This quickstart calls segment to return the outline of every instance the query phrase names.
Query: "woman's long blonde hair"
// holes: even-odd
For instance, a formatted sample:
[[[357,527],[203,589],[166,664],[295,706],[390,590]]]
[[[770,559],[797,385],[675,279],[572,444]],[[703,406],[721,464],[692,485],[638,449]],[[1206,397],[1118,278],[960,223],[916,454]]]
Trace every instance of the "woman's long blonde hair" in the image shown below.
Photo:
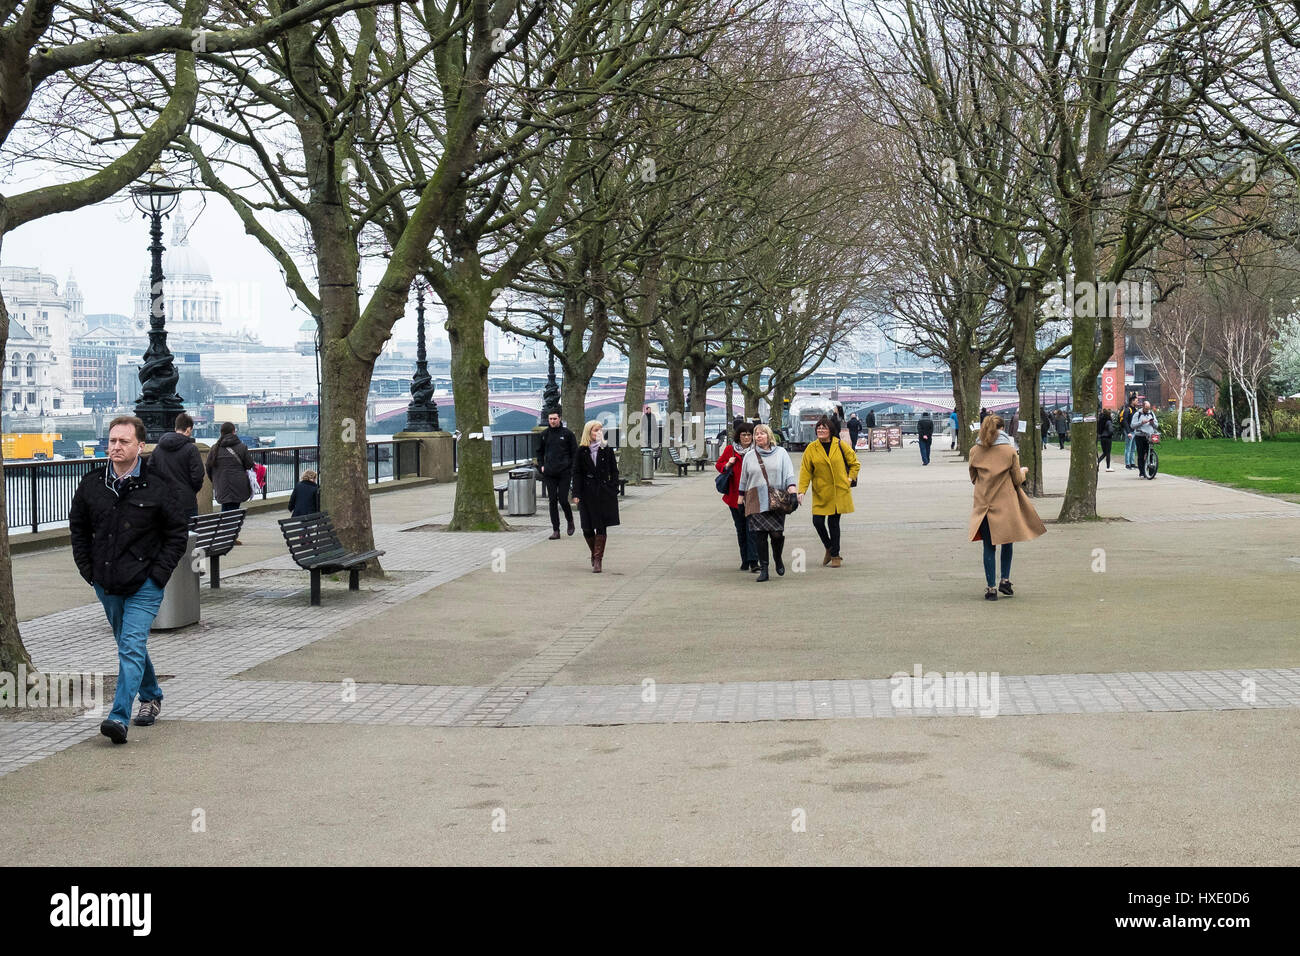
[[[1004,427],[1004,421],[1000,416],[990,413],[985,418],[980,427],[977,441],[982,447],[991,448],[996,438],[998,431]]]
[[[580,447],[589,447],[592,441],[591,434],[594,428],[599,427],[603,429],[603,423],[597,420],[591,420],[585,423],[581,436]]]

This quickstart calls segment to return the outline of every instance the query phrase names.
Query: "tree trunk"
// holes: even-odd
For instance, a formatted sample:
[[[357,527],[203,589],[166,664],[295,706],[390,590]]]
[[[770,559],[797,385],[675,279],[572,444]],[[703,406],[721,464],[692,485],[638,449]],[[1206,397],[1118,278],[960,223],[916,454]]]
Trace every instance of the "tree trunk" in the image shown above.
[[[630,339],[628,375],[624,401],[627,418],[627,435],[618,451],[620,476],[628,479],[630,484],[641,484],[641,448],[653,445],[653,436],[649,434],[649,424],[645,420],[642,411],[645,405],[649,333],[647,327],[639,327],[631,331]]]
[[[970,423],[977,423],[980,404],[981,365],[979,357],[966,352],[957,356],[948,363],[952,378],[955,409],[958,415],[957,436],[957,448],[963,459],[968,459],[976,435],[970,429]]]
[[[670,357],[666,357],[668,387],[667,392],[665,431],[665,441],[670,437],[675,440],[671,444],[680,444],[682,427],[686,411],[685,398],[685,377],[683,365]]]
[[[579,435],[586,419],[585,406],[585,399],[590,378],[583,376],[580,370],[572,370],[565,368],[560,386],[561,394],[561,407],[564,420],[568,422],[568,427]]]
[[[365,551],[374,550],[368,482],[369,465],[366,432],[367,401],[373,367],[357,357],[345,339],[324,338],[321,356],[322,395],[320,405],[320,466],[321,508],[328,511],[341,542],[348,550]],[[366,574],[383,574],[378,559],[371,559]]]
[[[728,428],[734,419],[734,381],[729,377],[725,382],[725,417]]]
[[[1042,449],[1041,412],[1039,400],[1039,380],[1044,361],[1037,345],[1035,312],[1036,304],[1032,294],[1017,290],[1012,306],[1011,322],[1016,368],[1016,381],[1020,419],[1027,422],[1025,437],[1019,444],[1020,463],[1029,470],[1024,486],[1027,495],[1038,498],[1046,493],[1042,471]]]
[[[488,374],[489,364],[483,345],[488,302],[467,296],[443,302],[448,312],[447,328],[449,336],[451,356],[450,367],[459,438],[458,447],[457,488],[449,531],[500,531],[509,528],[498,512],[494,483],[491,441],[482,439],[483,430],[490,427]]]
[[[707,417],[707,392],[708,380],[711,370],[706,358],[696,356],[691,359],[690,378],[689,413],[684,422],[688,438],[691,440],[692,454],[697,457],[703,456],[706,450],[705,445]],[[698,425],[695,419],[698,415]]]
[[[11,555],[6,521],[0,528],[0,672],[7,672],[16,676],[21,665],[31,672],[33,667],[30,657],[21,639],[16,617],[16,606],[13,587]],[[7,308],[0,295],[0,386],[2,386],[5,367],[4,359],[9,323]],[[0,516],[7,515],[4,482],[0,477]],[[26,688],[19,688],[15,686],[16,691],[25,694]]]
[[[750,373],[742,380],[741,385],[744,401],[744,417],[746,421],[751,421],[758,417],[759,411],[759,399],[761,383],[761,369]]]

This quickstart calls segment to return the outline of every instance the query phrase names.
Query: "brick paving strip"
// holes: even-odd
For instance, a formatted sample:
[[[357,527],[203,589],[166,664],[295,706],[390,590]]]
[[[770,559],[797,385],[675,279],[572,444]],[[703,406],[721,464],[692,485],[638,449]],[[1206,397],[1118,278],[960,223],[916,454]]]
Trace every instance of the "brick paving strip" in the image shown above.
[[[566,687],[546,683],[598,640],[607,628],[669,572],[677,555],[672,544],[547,647],[484,687],[289,681],[241,681],[233,675],[324,638],[365,619],[384,606],[400,604],[492,563],[497,548],[511,554],[544,540],[550,525],[516,522],[517,531],[495,534],[441,533],[436,551],[427,535],[403,532],[451,518],[445,514],[404,524],[376,526],[376,540],[393,581],[367,583],[359,593],[327,587],[322,608],[306,605],[307,577],[286,556],[225,571],[221,592],[204,591],[205,618],[199,625],[153,638],[150,651],[160,672],[179,675],[166,683],[166,720],[510,727],[978,715],[976,706],[943,706],[943,699],[928,706],[893,707],[890,679],[787,681]],[[1289,708],[1300,707],[1300,669],[1235,670],[999,677],[996,714],[1000,716]],[[116,673],[117,661],[112,642],[106,640],[102,608],[96,603],[29,621],[20,626],[28,649],[46,672]],[[0,721],[0,776],[96,735],[100,716],[56,721]],[[1132,515],[1130,521],[1205,520],[1296,517],[1298,510],[1205,515]],[[712,518],[691,528],[624,528],[621,533],[695,537],[718,534]],[[258,589],[258,572],[289,572],[302,578],[281,591]],[[639,488],[635,500],[656,497],[673,487],[671,483]]]

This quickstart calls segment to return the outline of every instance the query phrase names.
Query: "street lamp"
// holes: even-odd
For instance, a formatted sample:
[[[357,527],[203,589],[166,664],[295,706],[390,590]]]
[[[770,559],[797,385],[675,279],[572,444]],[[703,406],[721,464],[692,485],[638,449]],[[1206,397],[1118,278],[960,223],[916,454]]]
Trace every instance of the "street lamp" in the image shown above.
[[[168,184],[160,163],[155,163],[144,182],[131,188],[132,200],[143,216],[151,220],[151,298],[149,343],[138,374],[141,384],[141,394],[135,408],[136,414],[145,423],[148,442],[156,442],[163,434],[173,428],[176,415],[183,410],[183,400],[175,393],[179,377],[168,346],[165,327],[162,260],[162,221],[176,205],[181,190]]]
[[[417,326],[418,332],[416,369],[410,389],[413,398],[408,405],[406,430],[413,432],[440,432],[438,409],[433,399],[434,387],[427,366],[424,307],[425,282],[418,278],[415,283],[417,300]]]
[[[555,372],[555,353],[554,342],[548,349],[548,373],[547,382],[542,393],[541,409],[539,417],[539,425],[548,425],[548,416],[552,411],[562,415],[561,404],[561,395]]]

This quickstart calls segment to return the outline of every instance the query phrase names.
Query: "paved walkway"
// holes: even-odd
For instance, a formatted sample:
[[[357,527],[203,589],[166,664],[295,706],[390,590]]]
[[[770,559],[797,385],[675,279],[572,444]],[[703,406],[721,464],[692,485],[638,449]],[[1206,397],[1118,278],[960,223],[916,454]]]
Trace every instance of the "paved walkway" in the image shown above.
[[[1102,476],[1101,511],[1117,521],[1081,526],[1049,526],[1049,535],[1017,550],[1015,599],[984,603],[977,546],[964,542],[970,488],[960,462],[941,455],[924,471],[909,452],[868,456],[856,514],[845,519],[844,568],[821,568],[820,549],[802,511],[789,520],[789,574],[762,586],[736,571],[734,533],[707,475],[661,479],[653,487],[631,488],[601,577],[590,575],[580,537],[549,543],[546,517],[514,519],[512,532],[477,536],[426,530],[448,520],[450,488],[417,489],[375,497],[376,536],[389,577],[349,593],[344,582],[327,584],[322,608],[306,605],[307,576],[276,550],[273,518],[254,516],[244,536],[252,563],[224,570],[221,591],[203,590],[203,623],[150,641],[167,697],[159,726],[133,729],[128,748],[111,748],[97,736],[98,718],[0,722],[0,801],[22,809],[30,826],[47,833],[61,825],[48,803],[50,780],[94,779],[127,753],[138,769],[184,759],[156,747],[197,724],[302,727],[288,761],[317,761],[344,725],[450,729],[472,764],[498,749],[497,733],[546,732],[547,748],[565,750],[582,724],[625,742],[634,725],[828,722],[798,753],[860,718],[903,729],[916,717],[942,737],[1003,734],[1008,743],[1039,732],[1019,719],[1130,721],[1170,712],[1282,712],[1288,727],[1300,726],[1300,663],[1292,602],[1300,569],[1292,521],[1300,506],[1167,476],[1148,484],[1121,472]],[[23,635],[36,661],[48,671],[116,672],[116,658],[101,610],[70,589],[29,599]],[[19,588],[59,572],[66,553],[16,558]],[[222,740],[199,735],[194,744],[206,759],[224,759]],[[661,759],[689,760],[690,737],[666,743]],[[1049,491],[1063,481],[1066,456],[1048,454]],[[1076,767],[1064,753],[1030,748],[1044,766]],[[628,851],[642,839],[629,831],[618,836]],[[273,745],[263,775],[279,773]],[[54,779],[30,765],[61,764]],[[1049,520],[1060,497],[1039,502]],[[546,850],[536,859],[580,859]]]

